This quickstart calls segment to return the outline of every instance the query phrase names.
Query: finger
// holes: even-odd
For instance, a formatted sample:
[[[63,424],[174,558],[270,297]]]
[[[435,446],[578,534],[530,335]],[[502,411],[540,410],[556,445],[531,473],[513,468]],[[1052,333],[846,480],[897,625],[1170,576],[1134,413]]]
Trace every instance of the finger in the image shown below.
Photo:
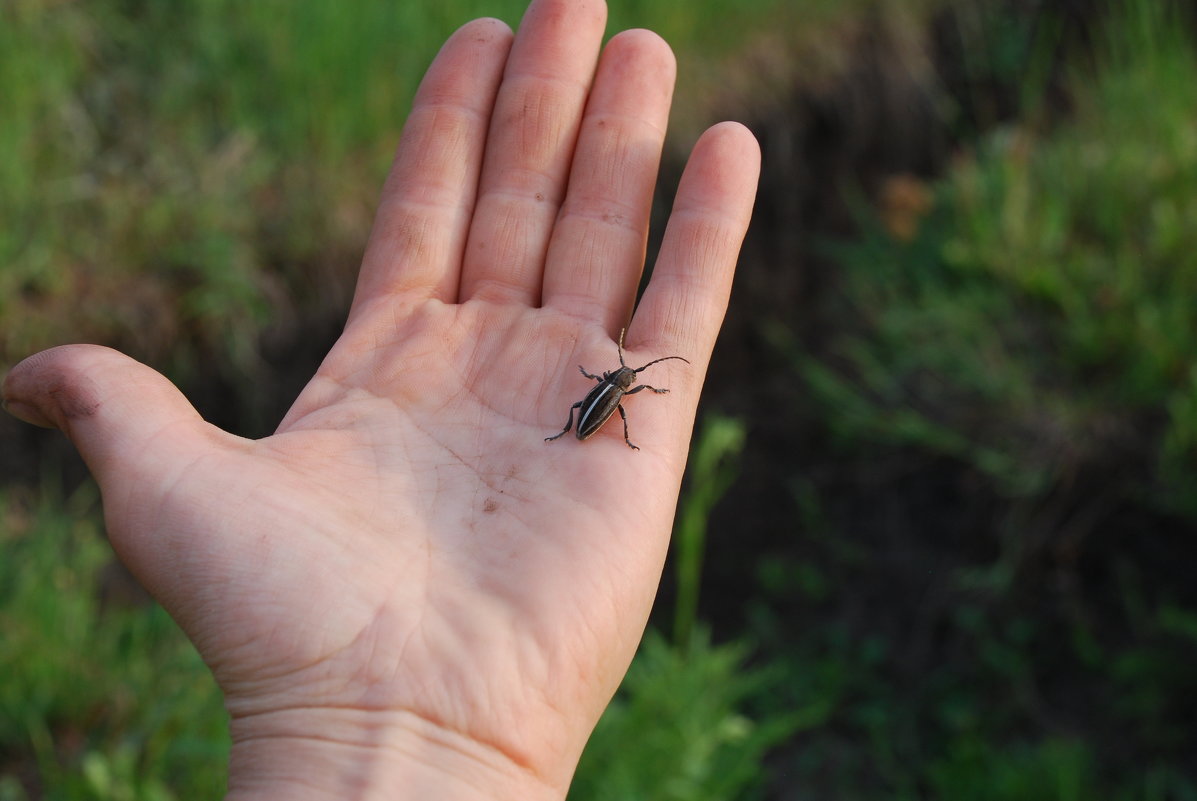
[[[701,366],[708,360],[727,307],[736,261],[751,215],[760,170],[760,149],[750,131],[736,123],[722,123],[708,130],[695,145],[682,177],[654,270],[627,335],[628,341],[646,345],[654,352],[682,353]]]
[[[634,30],[613,37],[604,50],[581,126],[568,191],[552,237],[544,279],[543,304],[569,315],[600,323],[612,336],[628,318],[644,264],[653,190],[661,156],[676,71],[676,62],[666,42],[650,31]]]
[[[446,43],[429,68],[415,96],[389,176],[385,184],[358,281],[351,317],[379,301],[390,302],[396,294],[413,293],[421,299],[432,296],[450,302],[457,294],[461,259],[473,207],[488,123],[511,39],[510,29],[499,20],[479,19],[460,28]]]
[[[168,485],[171,477],[212,444],[215,429],[207,425],[178,389],[159,373],[111,349],[86,344],[54,348],[31,356],[10,370],[2,389],[5,406],[14,416],[37,425],[59,428],[73,442],[100,484],[107,514],[120,514],[146,496],[146,491]]]
[[[533,0],[525,15],[514,42],[495,107],[480,181],[479,194],[464,260],[459,298],[533,304],[539,303],[545,253],[564,192],[579,125],[607,18],[605,4],[588,0]]]

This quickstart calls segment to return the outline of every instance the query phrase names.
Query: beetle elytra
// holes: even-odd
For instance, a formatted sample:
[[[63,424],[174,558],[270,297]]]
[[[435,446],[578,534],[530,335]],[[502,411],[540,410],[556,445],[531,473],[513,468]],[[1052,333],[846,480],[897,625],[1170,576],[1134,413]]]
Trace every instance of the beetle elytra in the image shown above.
[[[646,389],[658,394],[665,394],[669,389],[661,389],[642,384],[631,388],[636,379],[636,375],[648,367],[659,362],[671,359],[681,360],[689,364],[688,360],[680,356],[668,356],[653,360],[638,368],[629,368],[624,362],[622,351],[624,330],[621,330],[617,346],[620,368],[610,372],[605,372],[600,376],[589,373],[579,364],[579,369],[585,376],[598,382],[585,398],[571,406],[565,427],[559,434],[544,438],[547,443],[568,433],[573,425],[574,409],[580,409],[577,423],[576,436],[578,440],[584,440],[596,433],[617,409],[623,422],[625,443],[634,450],[640,450],[628,438],[627,417],[621,401],[624,396],[634,394]]]

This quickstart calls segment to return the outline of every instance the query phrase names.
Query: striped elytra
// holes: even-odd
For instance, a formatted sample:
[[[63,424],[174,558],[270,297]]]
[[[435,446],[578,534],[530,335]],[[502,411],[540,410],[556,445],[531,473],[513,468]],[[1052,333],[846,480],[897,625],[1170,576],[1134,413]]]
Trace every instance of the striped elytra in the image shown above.
[[[576,436],[578,440],[585,440],[598,431],[615,412],[619,411],[624,427],[624,438],[627,445],[636,451],[640,449],[629,440],[626,414],[621,403],[623,397],[647,389],[658,394],[667,393],[668,389],[660,389],[643,384],[633,387],[637,374],[653,364],[670,359],[677,359],[689,363],[685,358],[678,356],[661,357],[638,368],[626,367],[622,353],[623,331],[621,331],[617,347],[621,367],[611,372],[605,372],[600,376],[589,373],[579,365],[582,374],[598,382],[585,398],[571,406],[565,427],[558,434],[545,438],[546,442],[557,439],[570,431],[573,424],[574,409],[580,409],[577,423]]]

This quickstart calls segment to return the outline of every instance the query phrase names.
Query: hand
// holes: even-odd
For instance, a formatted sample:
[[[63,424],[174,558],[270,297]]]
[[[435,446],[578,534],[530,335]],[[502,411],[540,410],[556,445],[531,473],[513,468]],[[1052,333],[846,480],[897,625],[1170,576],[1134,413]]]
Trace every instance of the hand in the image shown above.
[[[384,190],[345,331],[273,436],[248,441],[207,425],[165,377],[111,350],[74,345],[37,354],[12,369],[3,386],[9,410],[29,422],[60,427],[75,443],[100,483],[111,540],[120,557],[191,636],[226,696],[233,737],[229,798],[563,798],[582,746],[633,657],[659,580],[703,375],[726,306],[735,260],[749,217],[760,159],[752,136],[734,123],[714,127],[698,141],[686,170],[654,275],[626,335],[628,365],[676,354],[643,376],[669,395],[639,394],[626,403],[637,453],[627,447],[617,418],[590,440],[543,441],[562,428],[568,408],[593,386],[576,367],[600,372],[618,366],[614,339],[629,317],[643,262],[651,197],[676,69],[668,45],[646,30],[616,35],[599,55],[606,10],[593,0],[534,0],[516,37],[498,20],[478,20],[462,28],[443,47],[421,85]]]

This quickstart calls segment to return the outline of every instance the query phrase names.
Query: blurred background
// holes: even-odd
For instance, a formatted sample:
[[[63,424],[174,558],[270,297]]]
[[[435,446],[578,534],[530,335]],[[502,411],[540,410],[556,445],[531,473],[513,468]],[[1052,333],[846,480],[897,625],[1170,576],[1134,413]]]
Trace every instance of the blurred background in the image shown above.
[[[670,559],[646,642],[584,756],[570,798],[663,801],[906,799],[1032,801],[1197,799],[1197,91],[1197,37],[1191,4],[1142,0],[611,0],[611,31],[634,26],[659,30],[679,53],[679,90],[655,216],[663,222],[688,148],[704,126],[727,117],[747,122],[764,145],[764,180],[700,413]],[[231,0],[0,0],[0,365],[62,341],[93,341],[120,348],[170,375],[211,421],[248,437],[268,434],[339,331],[379,189],[416,82],[443,39],[464,20],[488,14],[517,24],[523,0],[235,2]],[[0,418],[0,798],[138,801],[221,797],[228,745],[220,699],[203,665],[169,618],[111,561],[95,488],[61,437]]]

